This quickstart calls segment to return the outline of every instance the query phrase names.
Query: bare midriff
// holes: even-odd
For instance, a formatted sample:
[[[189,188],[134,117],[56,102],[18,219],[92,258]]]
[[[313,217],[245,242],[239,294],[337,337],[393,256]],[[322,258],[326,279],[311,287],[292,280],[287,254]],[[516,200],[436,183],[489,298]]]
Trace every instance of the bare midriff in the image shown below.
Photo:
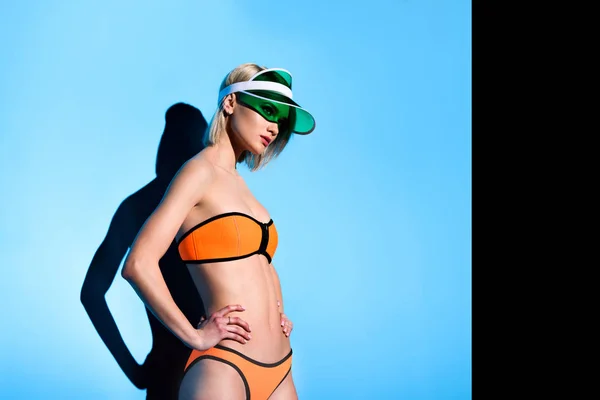
[[[236,350],[257,361],[265,363],[273,363],[281,360],[290,350],[290,342],[283,332],[280,322],[280,312],[277,304],[278,300],[271,267],[264,255],[256,254],[246,258],[231,261],[201,264],[188,264],[188,269],[204,303],[207,317],[226,306],[240,304],[246,309],[242,312],[232,312],[227,315],[232,317],[236,316],[249,323],[251,339],[244,344],[234,340],[228,339],[222,340],[219,344]]]

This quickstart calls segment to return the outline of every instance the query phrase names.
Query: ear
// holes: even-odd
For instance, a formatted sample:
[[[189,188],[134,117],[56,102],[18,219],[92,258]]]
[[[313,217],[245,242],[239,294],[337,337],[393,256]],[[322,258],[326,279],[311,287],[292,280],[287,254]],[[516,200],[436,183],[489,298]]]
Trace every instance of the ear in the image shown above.
[[[223,109],[227,117],[228,116],[232,114],[233,114],[235,108],[236,102],[236,98],[234,93],[233,93],[226,96],[223,101]]]

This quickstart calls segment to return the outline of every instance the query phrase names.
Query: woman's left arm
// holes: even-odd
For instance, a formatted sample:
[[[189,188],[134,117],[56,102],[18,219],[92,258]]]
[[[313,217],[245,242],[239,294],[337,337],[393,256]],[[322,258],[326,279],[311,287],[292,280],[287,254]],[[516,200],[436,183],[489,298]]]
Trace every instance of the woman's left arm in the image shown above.
[[[276,289],[278,310],[280,314],[280,322],[284,334],[289,337],[293,328],[293,324],[287,317],[284,313],[284,308],[280,281],[274,265],[271,262],[270,266],[274,284]]]

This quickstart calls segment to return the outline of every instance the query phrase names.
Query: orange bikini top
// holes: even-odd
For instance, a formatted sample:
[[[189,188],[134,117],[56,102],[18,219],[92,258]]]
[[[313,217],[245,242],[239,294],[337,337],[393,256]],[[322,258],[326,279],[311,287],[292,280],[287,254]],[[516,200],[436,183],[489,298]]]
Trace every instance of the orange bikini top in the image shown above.
[[[263,254],[271,264],[277,245],[278,237],[276,229],[272,219],[265,224],[246,214],[239,212],[229,212],[214,216],[196,225],[184,234],[177,242],[178,248],[183,263],[196,264],[230,261],[241,259],[257,254]]]

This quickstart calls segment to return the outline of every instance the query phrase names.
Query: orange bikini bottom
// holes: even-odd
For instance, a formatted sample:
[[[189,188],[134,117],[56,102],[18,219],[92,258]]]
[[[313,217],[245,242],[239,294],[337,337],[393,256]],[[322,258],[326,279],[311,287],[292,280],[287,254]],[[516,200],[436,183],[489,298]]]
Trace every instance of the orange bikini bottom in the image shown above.
[[[193,350],[188,360],[184,369],[184,374],[193,365],[197,362],[204,359],[209,359],[219,361],[229,365],[235,369],[242,378],[245,388],[247,400],[267,400],[269,397],[283,381],[291,371],[292,355],[292,350],[283,358],[278,362],[269,364],[256,361],[245,355],[233,349],[218,344],[213,347],[203,351]]]

